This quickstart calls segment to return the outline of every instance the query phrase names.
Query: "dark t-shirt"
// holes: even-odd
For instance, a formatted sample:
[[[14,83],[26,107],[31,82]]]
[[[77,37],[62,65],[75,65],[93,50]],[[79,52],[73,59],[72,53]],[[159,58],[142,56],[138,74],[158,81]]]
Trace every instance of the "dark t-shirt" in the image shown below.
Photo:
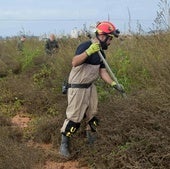
[[[51,54],[53,49],[55,49],[59,48],[58,43],[56,40],[52,41],[51,42],[49,38],[46,42],[45,46],[45,50],[47,54]]]
[[[105,68],[105,66],[98,53],[95,53],[87,57],[87,59],[83,62],[85,63],[93,65],[100,65],[100,68]],[[75,55],[78,55],[84,52],[85,50],[89,48],[89,47],[92,43],[91,41],[88,41],[81,43],[78,47],[75,53]],[[102,50],[101,52],[104,58],[106,57],[104,52]]]

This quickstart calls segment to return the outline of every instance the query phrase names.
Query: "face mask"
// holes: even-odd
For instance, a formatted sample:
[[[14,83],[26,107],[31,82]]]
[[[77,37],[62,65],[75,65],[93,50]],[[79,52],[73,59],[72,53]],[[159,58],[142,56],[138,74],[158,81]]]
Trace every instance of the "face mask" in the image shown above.
[[[106,39],[104,41],[100,41],[101,46],[103,50],[107,50],[109,45],[107,43],[108,39],[112,37],[108,36],[106,36]]]
[[[107,50],[108,49],[108,45],[107,42],[108,38],[110,38],[108,35],[104,41],[101,41],[96,34],[97,39],[100,41],[100,44],[103,50]]]
[[[100,42],[101,46],[103,50],[107,50],[108,48],[108,46],[105,40],[103,43],[101,40]]]

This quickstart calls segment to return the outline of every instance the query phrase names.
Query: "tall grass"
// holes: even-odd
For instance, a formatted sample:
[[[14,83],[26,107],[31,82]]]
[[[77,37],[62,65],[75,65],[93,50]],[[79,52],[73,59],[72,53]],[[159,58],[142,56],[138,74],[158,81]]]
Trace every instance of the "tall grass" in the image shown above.
[[[111,65],[113,70],[116,74],[121,82],[132,91],[135,88],[148,88],[148,86],[152,87],[162,84],[162,80],[167,81],[167,87],[168,85],[169,77],[164,77],[168,75],[167,74],[166,70],[168,71],[169,67],[168,69],[167,63],[169,59],[168,58],[168,54],[170,50],[170,33],[165,33],[167,34],[161,33],[163,34],[159,34],[151,36],[141,36],[137,35],[130,37],[124,39],[123,41],[119,42],[113,42],[113,47],[111,50],[111,54],[109,54],[109,61]],[[166,74],[162,74],[163,71]]]
[[[151,35],[134,35],[127,37],[122,37],[119,39],[114,39],[112,44],[106,52],[108,62],[112,70],[115,74],[119,82],[123,84],[129,98],[125,101],[107,85],[99,80],[96,83],[98,88],[99,98],[100,112],[102,115],[104,128],[100,128],[102,134],[99,145],[103,146],[102,155],[97,148],[91,151],[84,149],[84,143],[79,140],[73,143],[73,147],[81,146],[85,153],[79,154],[80,158],[85,159],[92,165],[98,166],[99,163],[104,167],[109,168],[125,166],[125,164],[122,160],[125,154],[127,158],[123,159],[127,164],[130,159],[129,166],[144,166],[141,162],[135,163],[136,158],[134,152],[139,149],[136,153],[140,155],[144,154],[146,159],[151,158],[145,146],[155,146],[155,136],[153,139],[153,144],[147,141],[150,135],[152,138],[152,131],[156,134],[161,135],[162,139],[158,139],[160,147],[164,142],[164,146],[168,146],[166,138],[168,126],[166,130],[166,121],[170,106],[170,75],[169,77],[170,69],[169,65],[170,63],[169,55],[170,51],[170,32]],[[18,53],[15,47],[16,43],[15,39],[8,42],[0,41],[0,61],[4,67],[0,71],[3,75],[0,80],[0,90],[1,94],[0,99],[0,116],[12,117],[20,111],[31,114],[34,119],[32,123],[24,135],[27,139],[23,141],[21,137],[23,144],[19,146],[17,141],[11,139],[8,134],[9,128],[3,127],[0,131],[4,136],[0,140],[0,151],[3,156],[1,163],[4,168],[10,168],[9,163],[17,168],[28,168],[29,163],[36,164],[38,159],[33,160],[34,154],[26,145],[26,141],[30,139],[40,142],[55,142],[56,130],[59,134],[59,129],[65,116],[65,110],[67,103],[67,97],[61,93],[61,86],[63,81],[69,74],[71,67],[71,61],[76,48],[80,42],[87,40],[86,36],[75,39],[59,39],[59,52],[51,56],[44,55],[44,42],[34,39],[30,39],[25,42],[25,48],[23,53]],[[19,65],[19,71],[12,71],[15,65]],[[10,123],[2,118],[4,125],[10,125]],[[168,165],[160,161],[162,168]],[[145,161],[149,167],[154,166],[149,162]],[[160,118],[163,123],[159,124],[157,118]],[[163,151],[159,150],[159,154],[162,158]],[[150,123],[148,128],[142,123]],[[113,145],[112,148],[106,146],[106,141],[108,145]],[[9,57],[12,61],[9,67]],[[163,158],[168,160],[168,153],[167,156]],[[30,157],[25,151],[31,154]],[[103,113],[107,112],[103,118]],[[133,152],[133,156],[128,155]],[[24,162],[19,165],[19,161]],[[79,132],[79,136],[83,135]],[[112,127],[109,128],[107,124]],[[139,136],[139,129],[141,133]]]
[[[15,97],[19,98],[21,102],[29,105],[32,104],[32,109],[28,108],[28,110],[39,112],[41,108],[36,109],[33,105],[32,99],[38,95],[41,96],[39,101],[36,100],[35,106],[42,107],[39,105],[46,101],[46,105],[54,104],[55,92],[60,93],[63,80],[68,77],[71,67],[71,61],[74,54],[75,50],[79,43],[88,39],[85,37],[81,37],[78,39],[66,39],[64,38],[59,40],[59,45],[60,47],[58,53],[51,56],[44,55],[44,42],[34,39],[30,39],[25,42],[25,48],[23,53],[18,53],[14,48],[16,40],[10,41],[9,45],[6,45],[7,42],[1,42],[0,47],[3,49],[1,53],[1,61],[5,66],[3,72],[8,72],[8,77],[2,80],[2,90],[6,91],[6,93],[13,93],[11,97],[15,98]],[[119,82],[123,84],[127,93],[131,95],[133,93],[139,92],[143,90],[161,90],[161,92],[169,92],[169,63],[170,41],[170,32],[162,33],[151,35],[134,35],[113,40],[112,44],[106,52],[108,62],[112,70],[115,74]],[[98,80],[97,84],[99,93],[99,97],[103,100],[107,99],[109,95],[113,95],[110,88],[102,82]],[[16,76],[13,80],[16,71],[12,71],[14,74],[9,74],[10,70],[17,63],[21,67],[19,76]],[[8,57],[2,57],[13,53],[12,59],[16,62],[11,62],[10,67],[7,61]],[[0,97],[5,100],[6,95]],[[51,91],[54,95],[50,95]],[[3,89],[4,85],[6,89]]]

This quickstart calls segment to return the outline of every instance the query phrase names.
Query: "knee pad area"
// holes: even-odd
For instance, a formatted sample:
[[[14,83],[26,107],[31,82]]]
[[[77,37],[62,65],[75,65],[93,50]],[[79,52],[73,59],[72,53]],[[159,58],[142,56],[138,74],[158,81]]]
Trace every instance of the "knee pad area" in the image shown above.
[[[80,126],[80,123],[76,123],[72,121],[69,121],[67,125],[64,133],[63,134],[68,137],[71,137],[77,130]]]
[[[95,117],[94,117],[87,123],[90,125],[91,129],[92,132],[96,132],[97,128],[97,127],[99,124],[99,120]]]

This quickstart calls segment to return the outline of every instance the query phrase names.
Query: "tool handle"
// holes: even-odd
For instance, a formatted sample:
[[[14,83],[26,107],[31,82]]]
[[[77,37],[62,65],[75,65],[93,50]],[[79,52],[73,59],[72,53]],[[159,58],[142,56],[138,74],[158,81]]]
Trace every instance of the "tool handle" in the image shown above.
[[[120,85],[116,77],[110,68],[108,64],[102,54],[101,51],[98,51],[98,53],[104,64],[105,64],[106,68],[108,71],[113,80],[115,81],[117,85]],[[127,93],[122,93],[121,91],[121,95],[125,98],[127,97],[126,94]]]

